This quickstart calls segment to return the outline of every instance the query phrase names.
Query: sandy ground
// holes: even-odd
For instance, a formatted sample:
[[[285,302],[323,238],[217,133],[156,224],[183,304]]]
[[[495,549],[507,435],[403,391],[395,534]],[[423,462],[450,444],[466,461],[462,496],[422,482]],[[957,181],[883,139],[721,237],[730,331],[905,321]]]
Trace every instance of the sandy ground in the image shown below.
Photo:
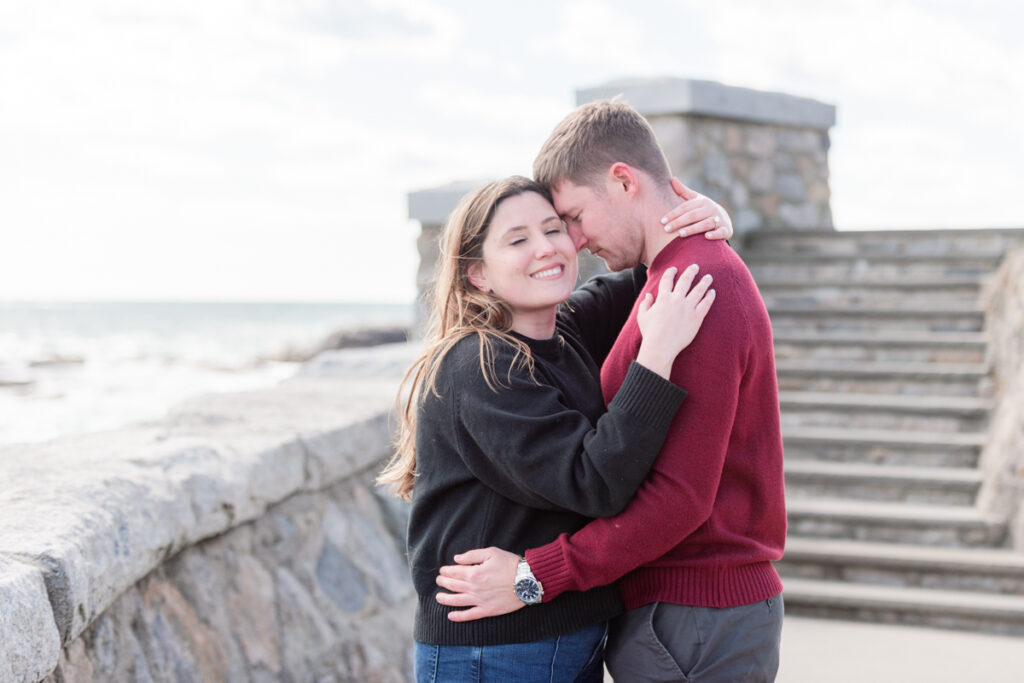
[[[836,621],[787,616],[785,620],[778,683],[848,683],[869,681],[873,683],[1024,683],[1024,638],[998,636],[925,628]]]
[[[875,683],[943,682],[948,681],[985,683],[1024,682],[1024,638],[1009,637],[924,628],[787,617],[784,623],[779,683],[818,683],[864,681]]]

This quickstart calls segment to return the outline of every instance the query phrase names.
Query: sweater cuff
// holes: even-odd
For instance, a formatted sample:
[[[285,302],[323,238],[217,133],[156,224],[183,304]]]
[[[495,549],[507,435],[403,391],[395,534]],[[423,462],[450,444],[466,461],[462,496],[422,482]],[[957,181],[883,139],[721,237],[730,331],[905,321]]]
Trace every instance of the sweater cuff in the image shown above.
[[[638,418],[645,423],[656,426],[671,423],[687,394],[685,390],[635,361],[631,361],[624,381],[608,406],[609,410],[616,407]]]
[[[543,602],[549,602],[565,591],[574,589],[570,574],[563,557],[561,548],[562,540],[568,535],[562,534],[558,539],[542,547],[527,550],[524,555],[532,572],[543,588]]]

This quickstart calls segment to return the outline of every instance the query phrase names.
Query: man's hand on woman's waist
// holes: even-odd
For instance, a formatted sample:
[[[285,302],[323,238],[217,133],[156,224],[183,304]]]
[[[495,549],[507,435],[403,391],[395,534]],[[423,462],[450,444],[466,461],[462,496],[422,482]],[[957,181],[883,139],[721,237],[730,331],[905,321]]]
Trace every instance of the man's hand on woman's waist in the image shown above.
[[[456,565],[442,566],[435,583],[450,592],[438,592],[436,599],[440,604],[452,607],[469,608],[451,611],[447,617],[453,622],[463,622],[510,613],[526,606],[513,592],[519,556],[496,547],[476,549],[454,556]]]

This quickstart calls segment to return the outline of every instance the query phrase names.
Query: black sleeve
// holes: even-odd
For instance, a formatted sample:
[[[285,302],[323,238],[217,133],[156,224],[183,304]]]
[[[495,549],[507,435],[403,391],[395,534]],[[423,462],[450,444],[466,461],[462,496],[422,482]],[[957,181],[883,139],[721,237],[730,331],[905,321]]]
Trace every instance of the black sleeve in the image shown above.
[[[591,517],[610,517],[621,511],[632,498],[656,458],[673,419],[687,392],[637,363],[632,363],[620,390],[608,406],[608,411],[593,425],[585,415],[567,406],[559,389],[547,384],[536,384],[526,371],[498,375],[506,385],[495,392],[484,384],[481,374],[468,370],[477,362],[464,365],[466,376],[454,387],[456,431],[467,467],[480,481],[515,502],[535,508],[569,510]]]
[[[636,299],[646,283],[646,266],[639,265],[631,269],[592,277],[573,292],[569,299],[561,308],[559,315],[561,321],[572,329],[583,343],[598,366],[602,364],[632,310]]]

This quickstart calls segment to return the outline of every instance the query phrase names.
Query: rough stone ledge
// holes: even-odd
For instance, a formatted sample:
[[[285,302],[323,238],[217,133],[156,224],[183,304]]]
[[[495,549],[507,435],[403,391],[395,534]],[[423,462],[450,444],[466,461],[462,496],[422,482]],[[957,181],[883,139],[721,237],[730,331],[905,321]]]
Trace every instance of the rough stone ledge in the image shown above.
[[[199,397],[173,408],[164,420],[108,432],[0,448],[0,643],[0,681],[37,680],[55,667],[60,647],[71,642],[124,591],[180,550],[261,516],[267,508],[299,492],[321,490],[382,458],[389,442],[389,413],[401,373],[416,350],[413,344],[382,346],[378,352],[362,348],[346,363],[343,352],[333,352],[330,367],[319,371],[315,362],[301,375],[270,389]],[[375,363],[375,377],[361,371],[376,357],[389,359]]]
[[[42,574],[37,566],[14,559],[0,556],[0,638],[0,681],[34,681],[40,679],[56,666],[61,648],[60,638],[50,607]]]

